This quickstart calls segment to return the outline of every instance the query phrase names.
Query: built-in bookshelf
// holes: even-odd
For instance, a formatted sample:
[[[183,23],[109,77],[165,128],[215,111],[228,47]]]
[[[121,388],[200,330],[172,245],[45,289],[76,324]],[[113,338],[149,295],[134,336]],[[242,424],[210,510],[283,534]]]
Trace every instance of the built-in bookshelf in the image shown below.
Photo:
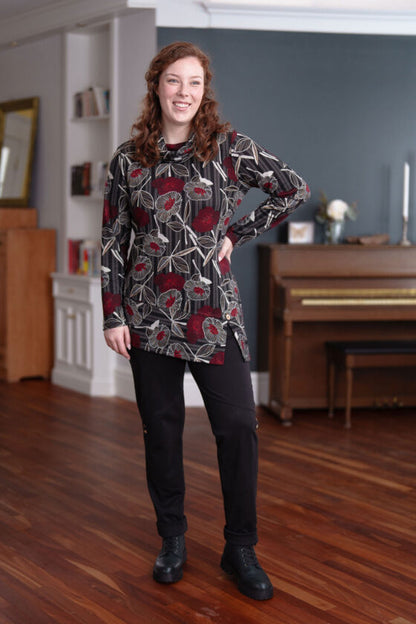
[[[103,191],[108,161],[113,147],[112,142],[111,77],[110,73],[113,30],[113,23],[110,21],[93,28],[82,28],[65,35],[66,78],[65,99],[66,121],[65,196],[65,238],[62,263],[64,272],[73,273],[74,261],[73,250],[68,241],[93,241],[96,246],[100,236],[101,215]],[[78,266],[83,266],[82,257]],[[86,272],[79,271],[80,276]]]
[[[119,144],[127,139],[144,93],[145,85],[143,77],[149,62],[156,50],[155,9],[145,8],[131,10],[93,26],[85,26],[64,34],[64,135],[63,174],[64,178],[59,251],[58,272],[53,274],[53,288],[55,303],[55,361],[51,379],[56,383],[89,394],[114,395],[114,354],[105,344],[102,332],[102,310],[100,292],[100,243],[104,184],[111,155]],[[148,7],[151,3],[147,1],[143,3]]]

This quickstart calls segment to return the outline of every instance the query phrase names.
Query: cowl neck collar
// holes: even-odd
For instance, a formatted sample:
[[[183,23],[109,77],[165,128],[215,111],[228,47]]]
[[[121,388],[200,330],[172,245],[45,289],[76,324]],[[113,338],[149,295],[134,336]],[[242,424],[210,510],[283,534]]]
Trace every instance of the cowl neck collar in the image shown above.
[[[159,138],[158,145],[160,153],[160,162],[176,162],[180,163],[189,160],[193,156],[194,152],[194,132],[189,138],[184,145],[183,145],[177,150],[170,150],[167,146],[164,137],[162,136]]]

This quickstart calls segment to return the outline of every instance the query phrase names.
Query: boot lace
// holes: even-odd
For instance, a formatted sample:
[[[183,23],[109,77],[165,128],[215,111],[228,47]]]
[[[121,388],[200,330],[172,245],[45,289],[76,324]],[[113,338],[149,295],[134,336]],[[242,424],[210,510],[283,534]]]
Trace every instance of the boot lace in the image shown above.
[[[165,553],[171,552],[178,553],[182,548],[182,536],[176,536],[172,537],[164,538],[162,552]]]
[[[259,565],[256,554],[253,547],[251,546],[242,546],[241,549],[242,560],[243,560],[245,566],[259,566]]]

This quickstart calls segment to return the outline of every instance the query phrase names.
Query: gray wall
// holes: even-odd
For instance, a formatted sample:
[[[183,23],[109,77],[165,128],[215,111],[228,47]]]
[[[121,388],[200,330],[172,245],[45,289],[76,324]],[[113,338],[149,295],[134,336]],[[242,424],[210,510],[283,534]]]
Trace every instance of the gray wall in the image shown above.
[[[401,238],[401,212],[404,160],[411,165],[409,239],[416,242],[416,195],[415,191],[416,157],[416,38],[392,36],[336,35],[330,34],[158,28],[158,47],[176,40],[189,40],[197,43],[210,55],[215,73],[215,89],[223,115],[237,128],[263,144],[287,162],[306,178],[312,190],[311,200],[293,215],[292,220],[313,220],[321,189],[331,198],[339,197],[349,202],[358,201],[359,216],[356,222],[347,222],[346,235],[389,233],[393,244]],[[284,240],[284,227],[242,247],[233,258],[233,266],[242,294],[253,359],[252,368],[256,369],[257,358],[256,339],[257,307],[257,243]],[[244,213],[249,212],[260,198],[258,191],[251,191],[240,209]],[[319,226],[316,230],[316,241],[321,242]]]
[[[53,35],[40,40],[24,44],[15,48],[2,50],[0,54],[0,100],[5,101],[38,96],[40,100],[37,138],[36,140],[32,186],[31,190],[30,205],[38,210],[39,227],[59,229],[60,225],[62,197],[62,126],[63,118],[62,109],[63,105],[62,90],[62,39],[60,35]]]

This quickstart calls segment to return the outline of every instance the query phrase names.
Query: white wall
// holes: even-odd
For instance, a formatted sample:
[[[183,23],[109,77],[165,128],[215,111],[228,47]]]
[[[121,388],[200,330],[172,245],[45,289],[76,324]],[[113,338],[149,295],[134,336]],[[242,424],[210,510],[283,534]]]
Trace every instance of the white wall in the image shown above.
[[[140,104],[147,90],[144,75],[156,51],[157,41],[157,32],[155,22],[155,10],[141,10],[130,15],[122,16],[115,20],[114,36],[118,40],[113,42],[116,50],[114,88],[115,93],[112,104],[118,108],[113,111],[116,125],[113,139],[114,143],[113,148],[129,138],[132,125],[138,114]]]
[[[58,229],[60,225],[62,173],[62,122],[63,118],[62,89],[62,46],[61,35],[54,35],[31,43],[27,43],[15,48],[2,50],[0,54],[0,79],[1,91],[0,100],[5,101],[36,96],[40,97],[40,104],[31,198],[31,206],[38,210],[39,222],[40,227]]]

